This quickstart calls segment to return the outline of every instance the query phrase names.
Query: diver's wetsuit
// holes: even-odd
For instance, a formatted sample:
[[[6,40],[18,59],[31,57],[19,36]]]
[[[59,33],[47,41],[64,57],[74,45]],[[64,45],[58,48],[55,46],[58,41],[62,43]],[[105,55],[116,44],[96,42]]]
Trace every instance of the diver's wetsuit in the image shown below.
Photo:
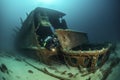
[[[50,50],[53,48],[55,48],[59,47],[59,43],[58,39],[54,36],[48,36],[44,41],[44,47]]]

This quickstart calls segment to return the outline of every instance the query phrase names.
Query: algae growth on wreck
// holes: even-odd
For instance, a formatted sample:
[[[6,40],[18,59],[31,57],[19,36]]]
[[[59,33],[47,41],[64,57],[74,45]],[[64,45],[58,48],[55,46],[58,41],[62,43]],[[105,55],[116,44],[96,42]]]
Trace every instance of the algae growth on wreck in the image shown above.
[[[119,20],[117,23],[118,15],[114,15],[118,12],[118,1],[111,2],[103,1],[95,1],[93,5],[93,0],[89,1],[76,1],[78,0],[72,1],[68,1],[71,3],[67,4],[63,1],[47,0],[40,0],[35,1],[33,0],[25,1],[21,1],[13,0],[8,4],[5,0],[1,2],[2,10],[0,22],[2,23],[0,29],[0,35],[1,39],[0,46],[0,80],[115,80],[120,76],[119,70],[120,54],[119,56],[120,49],[120,45],[119,41],[118,32]],[[87,4],[86,8],[82,5],[83,3]],[[107,17],[108,13],[112,18]],[[104,3],[102,6],[98,3]],[[20,3],[18,5],[12,3]],[[20,14],[25,14],[27,15],[23,16]],[[110,27],[114,24],[114,28]],[[73,7],[73,3],[76,3]],[[75,6],[79,6],[79,9]],[[98,7],[92,7],[96,5]],[[102,14],[100,13],[102,9]],[[20,20],[17,19],[20,17]],[[109,29],[106,28],[109,26]],[[110,7],[112,4],[112,8]],[[112,23],[109,21],[113,21]],[[12,25],[15,24],[15,26]],[[115,11],[113,12],[110,11]]]

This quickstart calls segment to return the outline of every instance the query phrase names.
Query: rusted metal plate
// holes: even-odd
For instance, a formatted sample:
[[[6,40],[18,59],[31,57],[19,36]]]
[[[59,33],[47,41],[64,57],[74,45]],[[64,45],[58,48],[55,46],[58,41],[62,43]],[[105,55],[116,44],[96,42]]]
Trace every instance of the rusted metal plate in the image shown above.
[[[56,34],[62,47],[63,48],[69,50],[73,48],[82,44],[88,43],[88,38],[86,33],[78,32],[70,30],[57,29],[56,32]]]

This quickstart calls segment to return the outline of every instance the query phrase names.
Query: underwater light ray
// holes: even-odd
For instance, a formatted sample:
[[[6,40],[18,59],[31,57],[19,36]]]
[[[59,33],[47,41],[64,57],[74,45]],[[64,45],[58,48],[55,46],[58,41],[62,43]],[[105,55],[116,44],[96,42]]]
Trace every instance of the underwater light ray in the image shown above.
[[[49,4],[54,3],[54,0],[37,0],[38,4],[39,3]]]

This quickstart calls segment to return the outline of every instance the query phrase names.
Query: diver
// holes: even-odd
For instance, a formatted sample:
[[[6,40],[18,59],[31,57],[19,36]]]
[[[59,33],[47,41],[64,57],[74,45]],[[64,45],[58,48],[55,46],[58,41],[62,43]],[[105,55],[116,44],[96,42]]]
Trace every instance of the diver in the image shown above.
[[[59,41],[55,35],[51,35],[53,36],[49,36],[44,40],[44,44],[43,44],[45,48],[49,49],[47,50],[55,51],[57,47],[58,48],[60,46]]]

